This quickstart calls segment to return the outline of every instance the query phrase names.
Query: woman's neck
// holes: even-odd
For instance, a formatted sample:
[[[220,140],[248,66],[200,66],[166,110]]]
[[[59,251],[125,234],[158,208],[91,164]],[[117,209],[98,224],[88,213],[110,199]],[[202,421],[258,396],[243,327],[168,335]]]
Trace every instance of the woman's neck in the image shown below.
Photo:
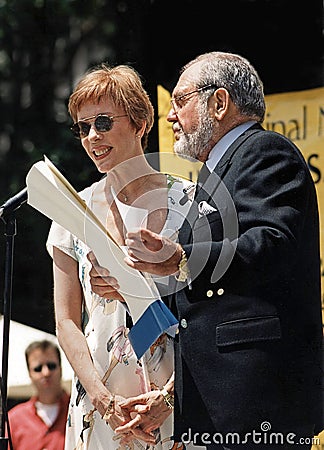
[[[107,187],[112,188],[119,199],[125,203],[131,204],[132,203],[145,192],[152,190],[157,183],[163,183],[162,178],[160,178],[165,176],[158,172],[149,165],[144,157],[137,157],[125,162],[112,170],[107,175]]]

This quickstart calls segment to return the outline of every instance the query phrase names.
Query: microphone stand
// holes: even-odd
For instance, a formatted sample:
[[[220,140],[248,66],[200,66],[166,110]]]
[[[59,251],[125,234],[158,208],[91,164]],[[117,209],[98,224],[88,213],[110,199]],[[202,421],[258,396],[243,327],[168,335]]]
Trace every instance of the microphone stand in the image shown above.
[[[9,337],[11,314],[12,287],[13,273],[14,238],[17,232],[16,217],[15,219],[14,211],[10,211],[7,215],[3,214],[1,218],[5,224],[6,249],[5,256],[5,276],[4,285],[3,308],[3,336],[2,359],[1,393],[1,397],[2,403],[1,408],[2,412],[1,417],[0,450],[7,450],[8,446],[8,438],[5,437],[6,432],[7,414],[7,389],[8,367],[9,343]]]
[[[8,358],[9,354],[9,338],[11,314],[12,293],[13,275],[14,238],[17,233],[17,226],[15,212],[21,205],[27,201],[27,188],[24,189],[6,202],[0,208],[0,217],[5,224],[6,249],[5,254],[5,275],[4,284],[3,307],[3,335],[2,358],[2,371],[0,383],[1,391],[1,407],[0,430],[0,450],[7,450],[9,441],[10,449],[12,450],[12,445],[10,435],[10,427],[8,422],[7,401]],[[8,433],[9,438],[6,437],[6,425],[7,423]]]

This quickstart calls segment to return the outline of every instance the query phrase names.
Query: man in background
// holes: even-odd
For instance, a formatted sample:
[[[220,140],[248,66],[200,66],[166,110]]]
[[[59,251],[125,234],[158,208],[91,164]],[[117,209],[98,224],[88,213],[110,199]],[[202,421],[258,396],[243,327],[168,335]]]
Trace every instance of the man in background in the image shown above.
[[[12,408],[8,413],[8,420],[9,442],[11,441],[14,450],[64,450],[65,429],[67,417],[69,398],[69,394],[62,388],[62,376],[61,357],[59,348],[53,342],[46,340],[32,342],[25,350],[26,363],[31,381],[36,390],[36,394],[27,401],[19,404]]]

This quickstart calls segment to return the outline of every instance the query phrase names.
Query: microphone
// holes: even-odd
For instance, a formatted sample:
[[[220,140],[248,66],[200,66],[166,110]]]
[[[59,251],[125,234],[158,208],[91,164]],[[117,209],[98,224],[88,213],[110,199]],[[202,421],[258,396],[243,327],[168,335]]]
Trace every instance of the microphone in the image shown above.
[[[28,197],[27,187],[26,187],[9,199],[0,207],[0,218],[4,216],[4,215],[14,211],[27,201]]]

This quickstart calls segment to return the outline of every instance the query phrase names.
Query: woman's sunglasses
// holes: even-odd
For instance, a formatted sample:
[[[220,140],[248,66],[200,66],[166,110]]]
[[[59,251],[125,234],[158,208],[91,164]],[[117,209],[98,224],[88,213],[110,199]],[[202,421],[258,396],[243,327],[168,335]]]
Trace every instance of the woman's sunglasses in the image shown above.
[[[75,137],[80,139],[84,138],[89,135],[92,124],[86,121],[94,118],[95,119],[93,123],[97,132],[106,132],[111,130],[113,126],[114,120],[116,118],[122,117],[126,117],[126,114],[123,115],[109,116],[106,114],[100,114],[93,116],[89,117],[81,121],[74,123],[71,128],[72,132]]]
[[[53,371],[57,369],[58,365],[57,363],[53,362],[47,362],[49,363],[41,364],[37,366],[32,369],[33,371],[38,373],[42,371],[43,367],[44,366],[46,365],[49,371]]]

